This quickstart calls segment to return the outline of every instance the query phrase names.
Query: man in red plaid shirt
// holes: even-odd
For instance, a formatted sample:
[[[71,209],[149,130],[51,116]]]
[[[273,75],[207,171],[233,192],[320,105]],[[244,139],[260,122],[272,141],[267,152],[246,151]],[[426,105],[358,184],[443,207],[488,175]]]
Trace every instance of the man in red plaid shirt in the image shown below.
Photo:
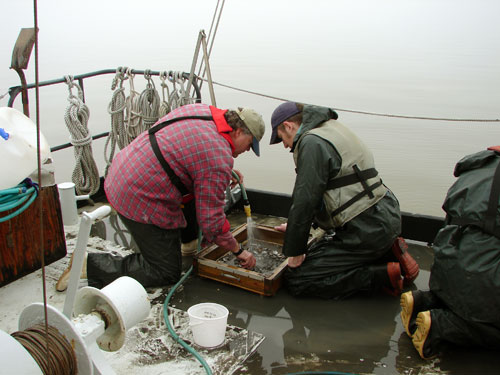
[[[148,131],[144,132],[115,156],[105,181],[105,191],[109,202],[116,211],[138,245],[140,252],[123,257],[105,253],[88,253],[86,269],[90,286],[101,288],[121,276],[127,275],[136,279],[145,287],[162,285],[174,283],[180,279],[182,262],[181,243],[193,240],[197,234],[197,221],[205,239],[233,252],[240,261],[241,267],[254,268],[256,260],[252,253],[242,249],[230,232],[230,225],[224,213],[225,191],[232,178],[234,158],[251,148],[259,157],[259,143],[264,133],[265,127],[261,116],[251,109],[223,110],[203,104],[193,104],[178,108],[162,118]],[[64,273],[56,286],[58,290],[65,290],[69,276],[69,269]]]

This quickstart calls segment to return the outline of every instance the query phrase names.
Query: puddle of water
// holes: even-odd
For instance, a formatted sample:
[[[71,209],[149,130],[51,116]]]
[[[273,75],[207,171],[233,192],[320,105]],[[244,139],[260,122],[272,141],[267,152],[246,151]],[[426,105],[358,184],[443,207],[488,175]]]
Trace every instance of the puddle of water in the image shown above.
[[[311,298],[293,298],[283,287],[272,297],[266,297],[209,279],[192,276],[175,292],[171,305],[185,311],[192,305],[201,302],[214,302],[226,306],[230,312],[227,324],[263,334],[266,338],[253,354],[246,358],[244,368],[230,373],[234,375],[284,373],[312,370],[332,370],[360,374],[392,375],[429,374],[438,375],[463,373],[464,366],[471,369],[470,373],[496,373],[500,365],[500,359],[493,350],[456,348],[449,350],[434,361],[421,360],[403,329],[399,315],[400,310],[399,299],[383,295],[354,297],[347,300],[340,301]],[[415,244],[410,246],[412,254],[419,263],[421,270],[413,288],[426,290],[433,258],[432,249],[422,245]],[[280,218],[262,218],[256,213],[251,223],[278,225],[285,221]],[[120,226],[105,226],[98,228],[112,240],[116,240]],[[230,219],[235,228],[248,220],[242,212]],[[151,355],[151,361],[160,361],[160,352]],[[158,301],[163,302],[168,291],[166,286]],[[191,260],[186,258],[186,269],[191,266]],[[246,343],[238,343],[238,347],[247,348]],[[148,333],[147,338],[155,339]],[[254,238],[253,242],[261,242]]]

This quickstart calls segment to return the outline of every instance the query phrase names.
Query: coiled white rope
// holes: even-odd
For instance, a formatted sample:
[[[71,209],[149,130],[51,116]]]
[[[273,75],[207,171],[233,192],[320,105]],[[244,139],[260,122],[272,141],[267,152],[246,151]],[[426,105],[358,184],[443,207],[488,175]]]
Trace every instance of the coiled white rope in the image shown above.
[[[187,93],[184,86],[186,80],[184,77],[182,72],[177,71],[173,72],[174,71],[169,71],[168,77],[169,81],[173,83],[173,90],[169,98],[169,102],[171,106],[171,110],[175,109],[179,107],[187,104],[191,104],[195,102],[194,98],[187,97]]]
[[[169,100],[170,96],[170,92],[168,86],[166,82],[168,77],[168,75],[167,71],[162,71],[164,72],[160,72],[159,77],[161,82],[162,92],[162,101],[159,108],[159,118],[161,118],[167,114],[171,111],[171,108]]]
[[[83,101],[83,92],[79,85],[75,83],[72,76],[65,76],[66,82],[68,84],[69,94],[68,100],[70,103],[65,112],[64,119],[70,133],[70,141],[74,148],[74,152],[76,161],[72,176],[72,180],[75,185],[78,194],[86,195],[87,194],[93,194],[97,192],[100,184],[99,171],[93,158],[91,145],[92,139],[87,126],[90,114],[88,108]],[[72,93],[72,88],[76,88],[78,93],[78,97]]]
[[[114,90],[111,101],[108,106],[108,112],[111,117],[111,130],[106,140],[104,151],[104,157],[106,162],[105,177],[106,177],[114,155],[116,144],[121,151],[128,143],[127,136],[125,130],[125,116],[126,100],[125,89],[123,86],[124,81],[127,79],[126,74],[127,67],[119,67],[112,82],[111,89]],[[110,147],[109,152],[108,151],[108,146]]]
[[[169,96],[169,102],[171,107],[171,111],[181,106],[181,98],[179,94],[179,91],[176,85],[175,72],[169,71],[168,76],[168,80],[172,83],[173,87],[173,89]]]
[[[146,87],[140,95],[138,100],[138,104],[140,108],[142,120],[142,131],[147,130],[157,121],[159,116],[160,98],[153,81],[151,77],[151,70],[145,69],[144,76],[147,81]]]
[[[127,137],[126,144],[128,144],[138,136],[142,131],[142,124],[141,109],[139,103],[139,92],[135,91],[134,81],[135,74],[132,73],[132,69],[128,67],[127,71],[127,75],[129,79],[130,89],[129,95],[126,99],[126,104],[125,113],[126,111],[125,122],[126,135]]]

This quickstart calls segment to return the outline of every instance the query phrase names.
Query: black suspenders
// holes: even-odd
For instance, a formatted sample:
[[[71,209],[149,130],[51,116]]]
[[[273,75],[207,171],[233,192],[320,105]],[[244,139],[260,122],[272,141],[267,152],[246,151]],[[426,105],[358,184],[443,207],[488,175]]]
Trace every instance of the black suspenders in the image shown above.
[[[170,180],[177,188],[180,192],[182,196],[189,194],[188,190],[175,173],[170,166],[163,156],[158,145],[157,139],[155,135],[156,132],[173,123],[184,120],[213,120],[213,116],[184,116],[186,117],[181,117],[170,119],[159,124],[154,126],[148,130],[149,138],[153,151],[158,160],[167,174]]]

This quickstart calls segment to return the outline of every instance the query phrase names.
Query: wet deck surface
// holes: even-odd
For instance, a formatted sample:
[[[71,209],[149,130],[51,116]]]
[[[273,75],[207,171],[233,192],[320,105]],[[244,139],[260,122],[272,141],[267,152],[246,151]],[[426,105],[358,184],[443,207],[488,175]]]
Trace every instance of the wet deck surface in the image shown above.
[[[285,288],[280,289],[275,296],[267,297],[192,274],[176,292],[171,300],[170,306],[185,311],[194,304],[205,302],[214,302],[224,305],[230,312],[228,324],[253,332],[264,335],[265,339],[234,374],[284,374],[307,371],[364,374],[500,374],[500,357],[497,352],[480,349],[449,347],[437,358],[430,361],[421,360],[401,325],[399,299],[382,294],[370,297],[356,297],[343,301],[326,300],[314,298],[296,298],[288,294]],[[115,214],[93,226],[91,235],[127,247],[134,247],[129,235]],[[433,260],[432,249],[422,244],[409,243],[411,253],[419,263],[421,271],[413,287],[427,290],[430,268]],[[0,328],[8,332],[13,332],[17,324],[17,314],[9,313],[12,303],[5,305],[6,301],[13,301],[8,287],[0,289],[0,297],[3,307],[0,316]],[[48,266],[48,278],[50,289],[49,303],[59,306],[63,304],[65,293],[55,293],[53,289],[56,281],[68,261],[67,257]],[[27,276],[32,281],[25,284],[30,290],[16,290],[17,305],[41,295],[40,275],[38,271]],[[169,289],[165,287],[148,289],[153,304],[163,304]],[[271,225],[279,224],[285,219],[264,217],[252,214],[256,222]],[[236,213],[228,216],[234,228],[247,221],[243,213]],[[192,257],[183,257],[185,271],[192,265]],[[202,370],[193,357],[193,367],[185,373]],[[97,251],[106,250],[98,246]]]
[[[331,371],[362,374],[500,374],[500,357],[496,352],[480,349],[449,347],[437,358],[429,361],[421,359],[404,331],[399,315],[400,310],[399,299],[382,294],[369,297],[361,296],[342,301],[326,300],[314,298],[294,298],[282,287],[274,297],[266,297],[232,286],[193,275],[187,279],[171,300],[171,305],[185,311],[192,305],[203,302],[214,302],[226,306],[231,313],[227,323],[263,334],[266,338],[237,374],[283,374],[305,371]],[[410,242],[409,251],[419,263],[421,271],[412,288],[427,290],[430,268],[433,260],[432,249],[424,244]],[[107,234],[111,233],[118,242],[128,241],[127,234],[121,231],[119,222],[112,225],[107,222]],[[252,214],[256,222],[275,226],[285,219],[264,217]],[[236,213],[229,216],[231,224],[235,227],[247,221],[242,213]],[[185,270],[191,266],[192,258],[184,257]],[[103,226],[95,233],[102,236]]]

